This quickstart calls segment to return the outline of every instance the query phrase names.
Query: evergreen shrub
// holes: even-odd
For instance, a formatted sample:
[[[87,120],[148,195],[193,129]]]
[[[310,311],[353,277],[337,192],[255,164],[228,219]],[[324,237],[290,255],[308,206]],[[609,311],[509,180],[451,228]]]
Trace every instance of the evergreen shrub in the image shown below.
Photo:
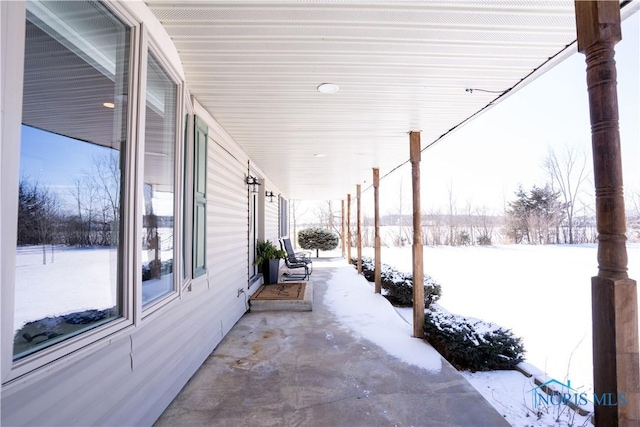
[[[386,291],[386,295],[395,305],[402,306],[411,306],[413,303],[413,278],[411,273],[400,272],[393,267],[386,264],[382,264],[381,269],[381,287]],[[429,307],[431,303],[435,302],[441,297],[442,291],[441,286],[429,276],[425,274],[424,279],[424,293],[425,307]],[[375,267],[373,259],[369,257],[362,257],[362,272],[364,277],[372,283],[375,279]],[[357,258],[352,258],[352,264],[357,267]]]
[[[337,248],[339,241],[339,236],[334,231],[316,227],[301,230],[298,234],[298,242],[301,248],[308,250],[316,250],[316,257],[319,257],[319,250],[327,251]]]
[[[480,371],[513,369],[515,365],[524,360],[525,351],[521,338],[515,336],[511,331],[494,324],[475,319],[452,314],[444,311],[435,305],[431,310],[425,311],[425,338],[446,360],[459,370]]]

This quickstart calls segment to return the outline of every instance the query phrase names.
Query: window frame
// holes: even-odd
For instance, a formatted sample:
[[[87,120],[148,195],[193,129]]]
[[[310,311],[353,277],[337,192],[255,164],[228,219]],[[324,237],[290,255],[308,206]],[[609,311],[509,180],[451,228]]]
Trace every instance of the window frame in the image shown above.
[[[181,129],[182,118],[185,110],[185,99],[186,86],[175,67],[162,51],[160,45],[149,32],[146,25],[141,24],[140,62],[138,78],[141,83],[138,92],[139,100],[137,109],[139,114],[136,153],[136,198],[137,202],[131,210],[135,212],[136,247],[134,259],[135,271],[139,272],[134,277],[135,288],[134,302],[134,325],[139,325],[143,320],[160,311],[172,302],[180,298],[183,292],[182,279],[183,275],[181,262],[174,262],[173,271],[173,291],[166,294],[144,306],[142,302],[142,277],[140,273],[142,269],[142,244],[141,239],[143,227],[142,223],[144,184],[144,159],[146,144],[146,117],[147,71],[148,57],[151,53],[167,76],[176,86],[176,100],[174,146],[174,193],[173,198],[174,208],[173,249],[175,261],[177,253],[180,260],[183,249],[182,203],[184,187],[183,181],[184,177],[184,135]]]
[[[206,225],[207,215],[207,199],[208,195],[207,188],[208,156],[208,126],[204,120],[195,115],[193,117],[193,161],[191,162],[193,169],[191,174],[193,187],[192,193],[192,221],[191,234],[192,238],[191,242],[192,252],[192,278],[194,279],[207,274],[207,235],[207,229]],[[198,163],[200,160],[198,147],[199,143],[198,132],[202,131],[203,142],[204,146],[203,151],[204,159],[202,159],[204,172],[203,192],[199,192],[198,183],[197,184],[199,167]],[[201,267],[196,265],[197,260],[198,242],[199,237],[204,240],[203,249],[203,264]],[[196,220],[198,204],[204,206],[204,223],[201,231],[199,225]]]
[[[287,237],[289,232],[289,201],[282,196],[283,195],[278,195],[278,203],[279,237]]]
[[[119,278],[122,295],[121,307],[122,316],[95,328],[84,332],[27,356],[17,361],[13,361],[13,324],[15,309],[14,299],[15,279],[15,259],[16,243],[3,242],[3,255],[13,254],[2,258],[2,281],[13,286],[2,286],[2,321],[3,325],[2,344],[2,386],[18,386],[26,383],[31,376],[26,374],[36,373],[47,364],[47,369],[61,369],[73,363],[78,358],[108,345],[107,337],[116,337],[129,332],[134,323],[134,308],[132,303],[135,284],[130,280],[135,269],[129,263],[123,263]],[[137,71],[140,65],[141,24],[122,5],[99,3],[129,29],[129,65],[128,84],[130,96],[128,102],[125,154],[124,173],[124,183],[122,183],[122,248],[121,259],[131,259],[132,251],[135,245],[136,234],[131,232],[131,211],[135,201],[133,197],[134,176],[133,165],[137,128],[137,113],[136,102],[140,87]],[[16,19],[20,16],[21,22],[8,21],[17,28],[11,30],[14,49],[11,53],[14,75],[20,68],[20,78],[16,76],[13,82],[20,87],[20,112],[22,108],[22,88],[24,81],[26,6],[25,2],[9,2],[9,9]],[[16,193],[15,200],[8,201],[2,200],[3,207],[10,204],[17,205],[17,183],[19,178],[20,148],[18,144],[10,154],[10,160],[3,156],[3,167],[9,161],[15,164],[8,172],[3,168],[2,193],[9,186],[16,185],[16,190],[6,191],[11,194]],[[8,222],[12,221],[11,230],[14,235],[17,225],[17,215],[8,216],[2,215],[2,225],[4,230]],[[8,100],[3,98],[3,110],[17,103],[17,99]],[[10,179],[5,180],[4,172],[13,174]],[[20,34],[20,40],[16,41],[16,34]],[[18,131],[22,123],[20,119]],[[9,126],[15,126],[12,121]]]
[[[193,217],[193,204],[189,196],[193,191],[193,179],[190,178],[191,172],[191,165],[193,162],[193,132],[190,130],[193,128],[194,114],[193,106],[190,99],[185,96],[184,123],[183,135],[184,139],[184,160],[183,168],[184,172],[182,208],[183,218],[182,222],[183,232],[181,257],[183,265],[182,276],[182,287],[191,290],[192,268],[192,250],[191,252],[192,231],[187,219]]]

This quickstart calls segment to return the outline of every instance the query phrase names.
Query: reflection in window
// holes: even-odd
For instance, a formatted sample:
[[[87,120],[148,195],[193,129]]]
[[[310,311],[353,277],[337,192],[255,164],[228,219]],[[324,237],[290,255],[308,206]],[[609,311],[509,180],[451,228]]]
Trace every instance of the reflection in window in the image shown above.
[[[289,226],[288,222],[289,216],[288,201],[280,195],[279,197],[279,231],[280,237],[284,237],[289,235]]]
[[[122,285],[119,267],[121,254],[121,181],[125,140],[129,62],[129,30],[98,2],[49,2],[27,1],[27,12],[24,75],[23,118],[21,144],[18,224],[14,313],[14,359],[18,359],[122,316]]]
[[[142,304],[146,305],[173,291],[174,287],[173,267],[174,243],[174,176],[175,154],[177,85],[172,81],[150,52],[147,67],[146,114],[145,135],[144,178],[143,205],[142,278]]]

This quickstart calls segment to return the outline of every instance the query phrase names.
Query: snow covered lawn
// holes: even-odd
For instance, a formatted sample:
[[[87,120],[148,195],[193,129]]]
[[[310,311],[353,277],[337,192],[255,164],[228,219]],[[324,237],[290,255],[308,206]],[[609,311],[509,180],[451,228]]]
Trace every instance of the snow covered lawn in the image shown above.
[[[429,371],[436,371],[440,369],[441,361],[439,354],[425,342],[412,337],[412,329],[411,324],[412,312],[410,308],[393,308],[383,296],[374,294],[372,283],[366,281],[363,276],[358,276],[353,266],[345,266],[345,260],[324,264],[336,268],[336,272],[328,282],[328,287],[323,300],[345,329],[378,345],[390,354],[406,362]],[[532,389],[537,387],[532,378],[528,378],[516,371],[471,372],[461,373],[512,426],[582,426],[588,424],[588,417],[581,416],[563,405],[544,405],[534,408]]]
[[[536,247],[508,246],[481,248],[425,248],[425,266],[430,262],[438,268],[425,269],[443,286],[443,298],[438,303],[453,312],[495,322],[513,330],[524,339],[526,348],[531,349],[531,342],[543,343],[541,347],[527,353],[530,362],[532,353],[544,363],[531,363],[565,384],[568,378],[578,391],[587,392],[591,386],[590,323],[590,273],[580,273],[580,268],[588,271],[595,261],[595,246],[577,246]],[[329,282],[324,302],[346,328],[384,348],[387,352],[407,362],[427,370],[437,370],[437,357],[431,347],[411,337],[411,308],[393,308],[383,297],[374,294],[372,284],[356,274],[354,267],[340,268],[343,260],[332,265],[339,268]],[[533,397],[537,386],[533,381],[516,371],[461,373],[512,426],[590,426],[589,416],[581,416],[564,405],[534,405]],[[383,262],[410,272],[411,248],[383,248]],[[639,246],[631,246],[629,253],[634,265],[630,269],[630,276],[638,277]],[[578,308],[572,303],[577,300],[586,300],[587,306]],[[574,336],[574,326],[581,336]],[[575,360],[583,362],[580,370]],[[587,295],[573,295],[571,291]],[[580,382],[583,377],[588,386]]]
[[[42,319],[48,316],[56,316],[84,310],[95,309],[99,310],[115,306],[117,299],[116,289],[117,277],[117,250],[109,248],[73,249],[56,248],[53,259],[49,248],[47,248],[47,264],[43,264],[41,246],[37,249],[19,248],[16,258],[16,281],[14,321],[14,329],[19,330],[25,323]]]
[[[506,245],[483,247],[424,247],[424,273],[433,277],[442,287],[442,297],[438,303],[453,313],[474,317],[499,324],[523,338],[526,351],[526,361],[558,380],[569,379],[581,391],[592,392],[591,321],[591,277],[597,274],[596,245],[550,245],[546,246]],[[381,261],[404,271],[411,271],[411,247],[391,248],[383,247]],[[640,280],[640,244],[628,244],[630,278]],[[373,248],[365,248],[363,253],[373,257]]]

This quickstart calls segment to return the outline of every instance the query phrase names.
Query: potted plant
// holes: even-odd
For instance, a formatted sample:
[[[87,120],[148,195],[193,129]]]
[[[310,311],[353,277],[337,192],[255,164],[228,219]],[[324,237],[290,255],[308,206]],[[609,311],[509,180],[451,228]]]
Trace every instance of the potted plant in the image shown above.
[[[278,276],[280,260],[286,256],[286,252],[278,248],[268,240],[264,241],[258,241],[256,248],[256,255],[254,264],[261,266],[265,286],[266,285],[278,283]]]

